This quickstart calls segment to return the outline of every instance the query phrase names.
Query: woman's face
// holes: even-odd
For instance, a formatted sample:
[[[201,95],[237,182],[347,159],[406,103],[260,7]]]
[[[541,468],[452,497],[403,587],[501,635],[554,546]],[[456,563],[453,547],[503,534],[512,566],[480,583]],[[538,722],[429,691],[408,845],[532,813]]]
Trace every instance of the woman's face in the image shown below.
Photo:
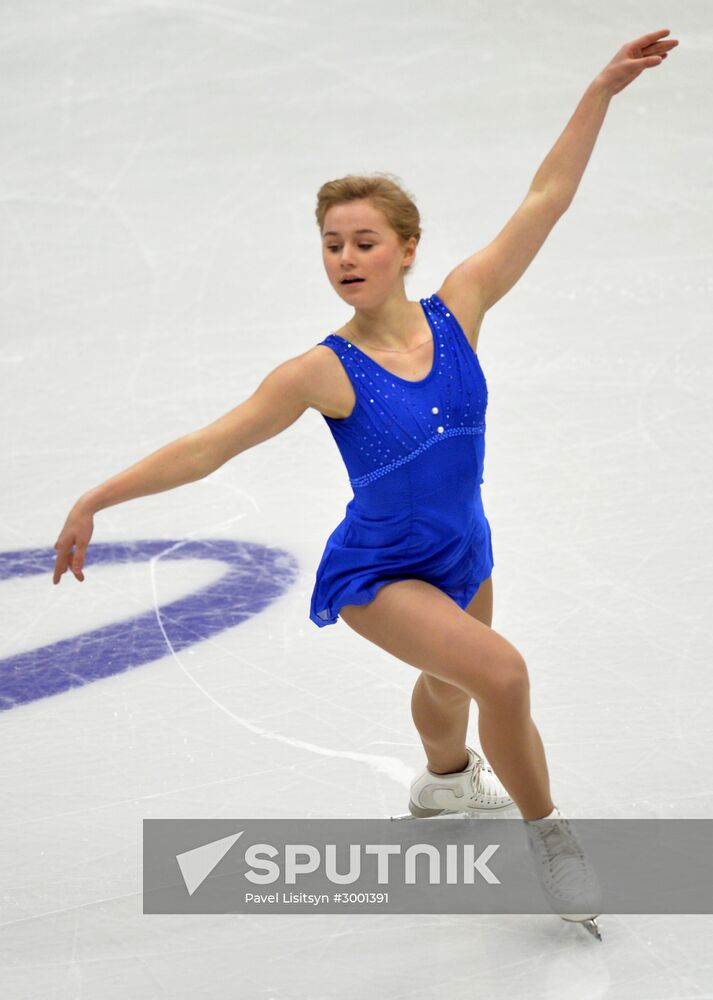
[[[322,246],[324,266],[331,284],[342,298],[355,308],[370,306],[385,299],[396,283],[403,280],[402,268],[412,262],[416,247],[405,254],[396,233],[391,227],[383,214],[366,200],[362,199],[331,207],[326,213],[322,231]],[[343,279],[350,276],[364,279],[354,284],[343,284]]]

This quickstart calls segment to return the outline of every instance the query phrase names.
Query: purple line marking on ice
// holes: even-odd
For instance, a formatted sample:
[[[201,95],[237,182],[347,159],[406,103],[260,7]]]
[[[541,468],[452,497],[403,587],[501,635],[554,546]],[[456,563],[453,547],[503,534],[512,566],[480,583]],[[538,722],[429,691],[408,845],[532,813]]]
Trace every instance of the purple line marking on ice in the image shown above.
[[[99,564],[115,564],[143,561],[155,555],[167,560],[203,559],[220,560],[226,564],[228,570],[220,579],[206,587],[158,609],[163,627],[174,650],[179,651],[256,615],[287,590],[298,574],[298,564],[290,553],[258,544],[220,539],[182,541],[166,540],[92,544],[85,570]],[[61,641],[0,660],[0,711],[56,694],[161,658],[169,652],[155,609]],[[0,553],[0,580],[46,574],[51,587],[56,550],[43,548]]]

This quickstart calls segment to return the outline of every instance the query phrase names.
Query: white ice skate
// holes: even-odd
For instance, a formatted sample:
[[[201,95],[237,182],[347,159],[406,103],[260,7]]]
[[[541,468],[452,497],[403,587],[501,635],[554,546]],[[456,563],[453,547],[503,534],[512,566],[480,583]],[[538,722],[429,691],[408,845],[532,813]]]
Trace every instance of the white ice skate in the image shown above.
[[[530,848],[535,860],[537,876],[553,911],[565,921],[581,923],[598,940],[602,940],[596,921],[601,903],[601,892],[597,878],[587,858],[577,835],[566,817],[555,807],[548,816],[535,820],[524,821]],[[588,911],[583,913],[568,912],[576,908]]]
[[[483,756],[471,748],[466,746],[469,758],[468,766],[462,771],[443,774],[433,773],[428,768],[411,784],[409,807],[411,816],[418,818],[467,813],[468,815],[485,816],[514,805],[513,801]]]

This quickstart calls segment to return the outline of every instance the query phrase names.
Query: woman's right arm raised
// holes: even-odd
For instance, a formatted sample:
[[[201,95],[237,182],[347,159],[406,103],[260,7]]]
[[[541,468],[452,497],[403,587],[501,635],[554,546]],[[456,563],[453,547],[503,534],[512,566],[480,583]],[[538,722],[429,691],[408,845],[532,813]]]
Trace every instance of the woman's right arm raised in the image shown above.
[[[204,478],[235,456],[276,435],[294,423],[310,404],[310,383],[314,370],[314,355],[308,351],[281,364],[266,376],[252,395],[236,407],[212,423],[171,442],[80,497],[71,510],[54,547],[57,551],[53,580],[56,585],[69,568],[80,582],[84,580],[82,570],[85,554],[93,532],[93,515],[100,510],[135,498],[168,490]]]

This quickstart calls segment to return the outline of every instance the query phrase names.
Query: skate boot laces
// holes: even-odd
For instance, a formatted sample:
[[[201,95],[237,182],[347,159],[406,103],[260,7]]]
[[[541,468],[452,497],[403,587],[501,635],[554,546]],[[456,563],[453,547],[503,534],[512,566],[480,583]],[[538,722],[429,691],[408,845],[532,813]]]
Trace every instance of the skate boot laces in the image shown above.
[[[596,908],[600,900],[600,887],[595,874],[587,858],[577,835],[565,817],[557,817],[550,819],[526,821],[526,829],[531,847],[540,863],[538,873],[546,892],[554,898],[558,905],[575,903],[577,908]]]
[[[474,765],[470,772],[470,782],[471,790],[469,806],[473,808],[480,808],[483,804],[492,805],[501,799],[503,791],[502,787],[491,766],[485,761],[483,757],[474,750],[470,749],[474,759]]]

